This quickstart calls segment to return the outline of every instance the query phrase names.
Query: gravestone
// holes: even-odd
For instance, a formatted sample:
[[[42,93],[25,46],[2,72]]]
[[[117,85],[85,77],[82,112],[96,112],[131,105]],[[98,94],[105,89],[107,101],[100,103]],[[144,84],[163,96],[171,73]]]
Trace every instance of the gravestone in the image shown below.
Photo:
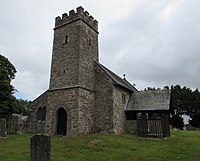
[[[6,119],[5,118],[1,118],[0,121],[0,137],[5,138],[6,138],[7,133],[6,126]]]
[[[50,136],[42,135],[36,135],[31,138],[31,161],[51,161],[51,143]]]

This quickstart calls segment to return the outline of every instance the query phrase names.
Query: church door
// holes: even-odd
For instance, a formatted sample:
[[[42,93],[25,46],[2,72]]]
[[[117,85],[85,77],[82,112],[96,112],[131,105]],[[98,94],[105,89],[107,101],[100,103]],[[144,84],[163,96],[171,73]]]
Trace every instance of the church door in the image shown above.
[[[66,128],[67,130],[67,113],[65,109],[63,108],[59,108],[57,112],[57,135],[62,135],[62,136],[66,135],[67,131]]]

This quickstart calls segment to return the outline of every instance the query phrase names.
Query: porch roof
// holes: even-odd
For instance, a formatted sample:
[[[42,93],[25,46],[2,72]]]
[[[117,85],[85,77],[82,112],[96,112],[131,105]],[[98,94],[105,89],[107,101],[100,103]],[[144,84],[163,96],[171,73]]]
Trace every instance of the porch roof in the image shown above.
[[[132,94],[130,98],[126,107],[126,110],[129,111],[150,110],[169,110],[170,98],[170,90],[165,89],[163,90],[148,90],[136,92]]]

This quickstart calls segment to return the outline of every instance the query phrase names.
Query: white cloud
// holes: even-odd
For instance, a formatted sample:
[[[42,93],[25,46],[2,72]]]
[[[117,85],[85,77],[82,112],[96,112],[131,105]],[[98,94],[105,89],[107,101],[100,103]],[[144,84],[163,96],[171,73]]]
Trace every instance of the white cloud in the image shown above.
[[[183,0],[154,0],[150,1],[144,0],[115,0],[107,1],[81,0],[77,1],[71,0],[60,0],[56,1],[50,0],[32,0],[28,1],[24,0],[2,0],[0,8],[1,19],[0,26],[0,53],[6,56],[16,67],[18,72],[16,79],[13,83],[19,92],[32,99],[41,94],[44,90],[48,88],[53,36],[54,18],[64,13],[81,5],[99,22],[100,54],[100,59],[102,63],[121,76],[126,72],[127,78],[132,83],[136,83],[136,87],[142,89],[148,86],[162,87],[165,85],[172,85],[176,84],[185,85],[192,88],[200,88],[198,72],[200,71],[200,66],[198,61],[200,57],[199,53],[200,49],[199,45],[200,41],[200,23],[199,21],[200,13],[199,9],[200,1],[196,0],[191,1]]]
[[[173,1],[168,1],[170,2],[164,9],[160,15],[161,20],[165,20],[171,17],[172,15],[173,17],[173,15],[176,11],[178,7],[179,7],[181,2],[183,1],[181,0],[175,0]]]

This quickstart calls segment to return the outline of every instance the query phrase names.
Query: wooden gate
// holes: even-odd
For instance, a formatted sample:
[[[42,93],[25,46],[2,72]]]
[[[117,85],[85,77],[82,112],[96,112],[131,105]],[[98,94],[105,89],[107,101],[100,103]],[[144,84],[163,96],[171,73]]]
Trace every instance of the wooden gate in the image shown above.
[[[168,137],[170,135],[169,128],[169,123],[168,119],[150,119],[152,120],[146,119],[138,119],[137,122],[137,136],[140,137]]]

